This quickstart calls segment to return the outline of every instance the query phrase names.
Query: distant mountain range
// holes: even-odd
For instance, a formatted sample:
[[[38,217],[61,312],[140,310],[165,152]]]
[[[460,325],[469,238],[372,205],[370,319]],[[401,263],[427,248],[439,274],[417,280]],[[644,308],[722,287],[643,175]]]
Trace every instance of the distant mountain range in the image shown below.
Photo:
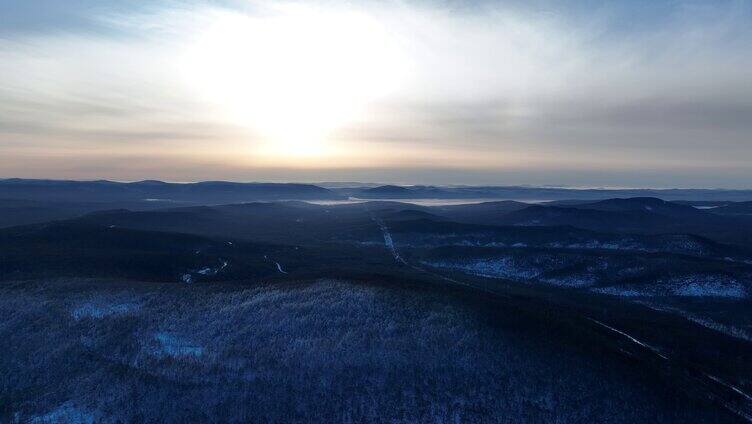
[[[233,203],[264,200],[328,200],[341,199],[342,196],[324,188],[308,184],[284,183],[245,183],[218,181],[210,181],[191,183],[172,183],[150,180],[126,183],[102,180],[92,181],[35,180],[20,179],[0,180],[0,198],[39,200],[58,200],[96,202],[132,201],[183,202],[199,204]]]
[[[611,198],[651,197],[667,200],[710,201],[752,201],[752,190],[698,189],[588,189],[511,186],[429,186],[419,185],[411,186],[383,185],[375,187],[364,187],[360,186],[331,188],[334,191],[345,196],[368,199],[500,199],[527,201],[582,200],[601,200]]]
[[[49,180],[21,179],[13,178],[0,181],[0,199],[17,199],[51,201],[100,202],[140,202],[145,201],[169,203],[202,204],[240,203],[254,201],[291,200],[343,200],[349,198],[372,199],[487,199],[530,201],[589,201],[616,198],[652,197],[664,200],[677,200],[695,202],[713,202],[709,206],[724,206],[731,202],[752,201],[752,190],[698,189],[580,189],[516,186],[437,186],[415,185],[377,185],[358,182],[309,184],[299,183],[252,183],[217,181],[209,181],[190,183],[173,183],[151,180],[133,182]],[[735,214],[734,208],[728,208],[728,214]]]
[[[121,215],[140,229],[186,232],[200,228],[205,235],[258,232],[278,221],[286,232],[312,224],[311,218],[316,217],[318,227],[298,232],[310,236],[322,228],[330,226],[338,227],[363,208],[343,207],[335,217],[333,207],[317,207],[301,201],[339,202],[353,197],[369,200],[366,208],[391,211],[384,218],[397,221],[416,219],[448,220],[468,224],[519,226],[569,226],[588,230],[637,234],[656,233],[676,233],[695,234],[723,242],[748,245],[752,237],[752,203],[729,200],[744,197],[749,191],[681,190],[637,190],[641,193],[658,191],[662,195],[684,197],[684,201],[669,201],[654,197],[611,198],[590,200],[585,198],[612,194],[625,195],[636,190],[579,190],[519,187],[446,187],[385,185],[374,187],[340,188],[329,189],[307,184],[246,183],[224,182],[170,183],[149,180],[129,183],[106,181],[66,181],[10,179],[0,181],[0,227],[5,227],[74,218],[93,212],[108,211],[106,218],[93,216],[88,219],[130,226],[121,220]],[[450,199],[455,200],[483,198],[493,199],[504,194],[518,198],[568,198],[544,202],[503,200],[464,204],[423,207],[408,202],[420,199]],[[723,200],[688,200],[694,195],[709,197],[730,196]],[[256,202],[280,202],[294,199],[299,202],[264,206]],[[205,211],[201,206],[227,205]],[[158,226],[147,225],[152,217]],[[386,201],[381,199],[393,199],[405,202]],[[229,217],[234,224],[226,226]]]

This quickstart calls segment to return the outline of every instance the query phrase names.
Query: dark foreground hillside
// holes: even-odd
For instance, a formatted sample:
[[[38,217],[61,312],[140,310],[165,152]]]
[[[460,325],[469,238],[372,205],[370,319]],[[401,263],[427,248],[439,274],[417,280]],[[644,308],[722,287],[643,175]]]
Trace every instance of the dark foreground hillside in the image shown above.
[[[553,322],[545,322],[507,308],[488,297],[431,286],[417,287],[391,280],[367,284],[325,279],[307,283],[185,285],[165,283],[122,283],[91,280],[41,282],[0,282],[0,337],[5,347],[0,357],[0,422],[511,422],[633,423],[638,422],[733,422],[734,416],[703,402],[686,398],[678,389],[656,381],[650,372],[577,334],[567,334]]]

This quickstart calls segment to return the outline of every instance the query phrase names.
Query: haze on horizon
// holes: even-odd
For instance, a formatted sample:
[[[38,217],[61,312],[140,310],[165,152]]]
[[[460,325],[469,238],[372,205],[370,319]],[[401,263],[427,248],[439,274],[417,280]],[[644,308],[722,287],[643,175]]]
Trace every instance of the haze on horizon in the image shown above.
[[[673,0],[600,2],[586,0],[486,1],[254,1],[6,0],[0,4],[0,177],[136,180],[363,181],[445,184],[545,184],[591,186],[751,188],[752,161],[752,0],[688,1]]]

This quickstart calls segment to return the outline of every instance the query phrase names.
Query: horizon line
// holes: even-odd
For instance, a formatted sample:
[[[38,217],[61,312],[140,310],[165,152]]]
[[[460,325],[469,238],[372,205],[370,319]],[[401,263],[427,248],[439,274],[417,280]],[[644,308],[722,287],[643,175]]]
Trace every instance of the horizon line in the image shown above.
[[[752,187],[748,188],[695,187],[637,187],[615,186],[578,186],[519,184],[502,185],[488,184],[454,184],[450,183],[442,184],[423,184],[400,182],[345,181],[330,180],[326,181],[265,181],[251,180],[247,181],[235,180],[209,180],[175,181],[145,178],[138,180],[118,180],[102,178],[96,179],[37,178],[1,177],[0,182],[11,181],[42,181],[59,182],[104,183],[131,184],[148,182],[170,184],[228,183],[241,184],[295,184],[310,185],[320,187],[327,184],[355,184],[381,186],[419,187],[466,188],[509,188],[596,191],[627,191],[631,190],[638,191],[669,191],[673,190],[694,191],[752,191]]]

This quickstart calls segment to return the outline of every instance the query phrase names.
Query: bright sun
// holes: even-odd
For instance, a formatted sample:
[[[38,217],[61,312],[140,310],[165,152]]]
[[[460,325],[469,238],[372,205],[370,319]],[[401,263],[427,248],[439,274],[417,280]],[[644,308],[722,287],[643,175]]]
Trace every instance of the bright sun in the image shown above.
[[[351,12],[323,13],[300,7],[285,7],[259,17],[226,13],[218,14],[207,28],[199,34],[187,53],[184,66],[190,83],[207,99],[218,106],[227,119],[252,129],[264,139],[257,152],[278,157],[324,156],[331,153],[332,147],[327,142],[327,134],[357,118],[369,102],[395,88],[404,69],[405,60],[400,57],[391,36],[376,20],[365,15]]]

